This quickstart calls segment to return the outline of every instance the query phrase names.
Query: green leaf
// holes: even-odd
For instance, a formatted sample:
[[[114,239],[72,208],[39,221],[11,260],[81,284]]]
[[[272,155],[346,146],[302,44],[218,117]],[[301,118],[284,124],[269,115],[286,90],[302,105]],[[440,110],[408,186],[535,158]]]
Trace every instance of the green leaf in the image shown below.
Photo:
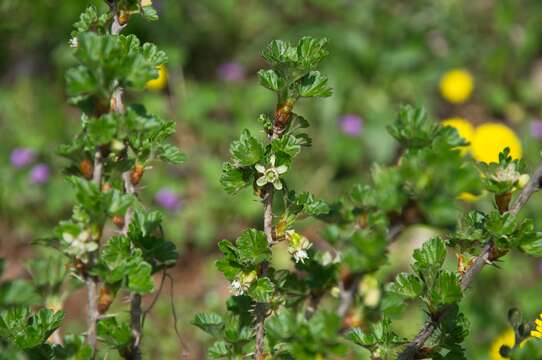
[[[418,270],[428,270],[432,269],[435,270],[441,268],[443,264],[446,257],[446,246],[444,242],[441,238],[433,238],[423,244],[421,248],[414,250],[413,257],[415,260],[414,267]]]
[[[332,89],[327,85],[328,79],[325,75],[323,75],[318,71],[312,71],[302,78],[297,84],[297,91],[300,97],[328,97],[332,95]]]
[[[131,344],[132,340],[132,332],[129,325],[124,322],[118,322],[115,317],[108,317],[103,319],[99,320],[97,327],[97,334],[100,339],[111,347],[116,349],[122,352],[122,350],[127,348]]]
[[[277,65],[281,63],[291,63],[297,59],[296,49],[292,47],[289,43],[281,40],[272,40],[261,54],[271,65]]]
[[[211,313],[197,313],[192,323],[192,324],[198,327],[204,331],[216,337],[220,337],[224,330],[224,322],[221,316],[217,314]]]
[[[254,229],[245,230],[236,241],[238,259],[240,263],[245,264],[257,265],[265,261],[269,261],[271,257],[271,251],[268,245],[265,233]]]
[[[427,118],[427,114],[424,108],[420,107],[415,108],[409,105],[401,107],[397,118],[393,125],[389,126],[388,129],[389,133],[401,143],[404,147],[417,149],[428,146],[432,144],[438,132],[441,128],[438,124],[430,122]]]
[[[175,165],[178,165],[182,163],[186,160],[186,155],[180,151],[177,147],[171,144],[166,143],[159,145],[158,149],[157,154],[160,159]]]
[[[301,148],[300,139],[293,135],[287,135],[289,136],[284,136],[278,139],[274,139],[271,144],[274,153],[281,153],[285,154],[291,158],[292,158],[299,154]]]
[[[406,298],[415,298],[421,295],[423,290],[423,282],[418,278],[414,275],[406,273],[400,273],[396,278],[394,283],[391,284],[389,291],[393,292],[402,296]]]
[[[208,350],[208,354],[209,358],[214,359],[218,359],[227,358],[230,353],[228,344],[224,341],[217,341],[211,345]]]
[[[461,299],[462,295],[459,276],[457,274],[448,272],[441,272],[437,278],[436,278],[430,293],[433,305],[440,305],[449,304],[457,302]]]
[[[254,299],[257,302],[265,303],[270,301],[274,291],[274,285],[269,278],[265,277],[256,279],[258,281],[254,281],[248,291],[248,295]]]
[[[55,330],[59,328],[64,317],[64,312],[60,311],[56,313],[48,309],[42,309],[33,315],[28,308],[13,308],[0,313],[0,338],[6,339],[12,343],[18,348],[22,350],[33,348],[43,344]]]
[[[355,328],[351,330],[346,334],[346,338],[358,345],[365,347],[369,347],[375,345],[376,343],[376,338],[371,334],[369,334],[365,332],[358,328]]]
[[[299,41],[296,48],[297,52],[298,63],[302,68],[306,70],[310,70],[316,67],[324,58],[328,56],[329,52],[324,48],[327,44],[328,40],[326,38],[318,39],[313,38],[308,36],[303,36]]]
[[[230,147],[230,152],[233,156],[236,161],[242,166],[249,166],[254,165],[260,161],[263,156],[264,152],[264,148],[250,133],[247,129],[245,129],[238,140],[233,141]]]
[[[117,115],[113,113],[108,113],[98,118],[94,118],[89,121],[86,127],[88,139],[91,143],[93,148],[94,147],[101,145],[110,143],[115,137],[117,133],[118,129],[119,119]]]
[[[222,172],[220,179],[220,182],[227,193],[233,194],[237,193],[249,184],[250,175],[250,171],[246,171],[245,169],[235,167],[234,165],[229,162],[225,162],[223,165]]]
[[[258,75],[260,80],[260,84],[270,90],[275,91],[280,91],[286,84],[282,77],[273,70],[269,69],[267,70],[259,70]]]

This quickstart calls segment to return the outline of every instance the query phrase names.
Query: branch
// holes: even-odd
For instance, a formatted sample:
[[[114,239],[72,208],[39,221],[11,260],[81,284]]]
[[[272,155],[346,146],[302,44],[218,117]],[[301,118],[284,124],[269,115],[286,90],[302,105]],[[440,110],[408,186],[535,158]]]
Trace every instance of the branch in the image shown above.
[[[273,201],[274,189],[272,184],[267,184],[262,195],[264,210],[264,232],[269,246],[272,246],[274,242],[273,219]],[[257,320],[256,329],[256,344],[254,356],[254,360],[261,360],[265,359],[264,350],[264,341],[265,337],[264,324],[266,316],[266,306],[257,304],[256,309],[256,316]],[[273,131],[270,137],[271,141],[281,137],[284,130],[284,121],[289,121],[289,112],[286,116],[279,111],[283,108],[278,107],[275,113],[275,118],[273,126]],[[265,276],[267,272],[268,263],[262,263],[260,275]]]
[[[94,359],[96,355],[97,345],[97,323],[99,315],[97,298],[98,280],[97,278],[89,275],[87,271],[84,276],[87,292],[87,341],[92,350],[92,359]],[[100,189],[101,185],[103,168],[103,162],[101,150],[97,149],[95,153],[92,180]],[[89,254],[89,267],[91,267],[95,264],[96,260],[97,251],[96,251]],[[100,239],[96,239],[99,245]]]
[[[445,306],[438,315],[426,322],[424,326],[419,332],[412,342],[410,342],[399,356],[398,360],[414,360],[416,356],[427,340],[434,332],[439,325],[441,320],[450,310],[451,306]],[[464,274],[461,281],[461,288],[462,292],[468,289],[474,278],[483,268],[486,264],[490,264],[495,259],[493,253],[493,245],[492,241],[488,241],[482,249],[480,254],[468,270]],[[515,217],[525,205],[532,194],[540,188],[542,177],[542,163],[535,171],[527,185],[526,185],[510,207],[509,213]]]

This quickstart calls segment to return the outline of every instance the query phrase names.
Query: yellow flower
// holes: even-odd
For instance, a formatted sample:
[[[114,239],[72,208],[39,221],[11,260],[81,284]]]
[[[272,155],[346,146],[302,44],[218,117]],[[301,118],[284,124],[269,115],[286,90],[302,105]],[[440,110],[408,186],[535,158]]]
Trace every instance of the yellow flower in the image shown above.
[[[500,356],[500,348],[503,346],[507,346],[513,348],[515,344],[515,335],[513,329],[509,328],[495,339],[491,345],[490,350],[490,360],[506,360],[507,358]]]
[[[542,312],[540,315],[539,313],[539,318],[535,320],[536,329],[531,331],[530,334],[533,337],[538,338],[542,338]]]
[[[166,67],[164,65],[160,65],[157,69],[159,73],[157,78],[151,80],[146,83],[146,88],[149,90],[153,91],[157,91],[162,89],[166,87],[168,80],[168,76]]]
[[[463,103],[469,98],[473,90],[474,82],[472,75],[467,71],[463,69],[454,69],[444,74],[441,79],[439,84],[441,95],[448,101],[452,103]]]
[[[458,200],[468,202],[474,202],[478,200],[481,196],[482,195],[478,195],[468,192],[461,192],[457,197]]]
[[[442,126],[449,126],[455,128],[460,136],[465,140],[470,143],[472,143],[473,138],[475,130],[470,122],[462,118],[456,117],[452,117],[454,118],[449,118],[442,121]],[[465,155],[470,149],[470,146],[460,147],[461,154]]]
[[[519,139],[512,129],[503,124],[490,122],[481,125],[475,129],[471,148],[473,156],[476,160],[488,163],[493,162],[498,162],[498,154],[508,146],[510,149],[510,156],[514,159],[519,159],[522,155],[522,146]]]

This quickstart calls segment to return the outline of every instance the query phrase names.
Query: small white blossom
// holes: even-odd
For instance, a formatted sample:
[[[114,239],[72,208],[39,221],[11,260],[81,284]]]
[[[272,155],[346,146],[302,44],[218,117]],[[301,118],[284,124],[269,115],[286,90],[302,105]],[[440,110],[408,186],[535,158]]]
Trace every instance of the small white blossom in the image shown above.
[[[282,190],[282,183],[279,176],[287,172],[288,168],[286,165],[275,167],[276,158],[275,155],[271,155],[270,160],[270,166],[266,167],[260,164],[255,165],[255,169],[262,174],[257,180],[256,183],[258,186],[262,187],[269,183],[273,184],[274,188],[277,190]]]
[[[235,280],[230,283],[229,289],[233,296],[239,296],[245,294],[248,290],[252,282],[256,277],[256,273],[257,272],[253,271],[247,274],[245,273],[240,273]]]
[[[83,230],[76,236],[70,233],[66,232],[62,234],[64,240],[69,246],[67,250],[67,253],[75,257],[85,263],[88,261],[88,254],[93,251],[97,250],[98,246],[97,242],[93,241],[90,232],[86,230]]]
[[[493,180],[497,182],[509,182],[514,183],[520,179],[521,175],[518,171],[517,173],[515,166],[513,164],[509,164],[506,168],[498,168],[495,173],[492,177]]]
[[[78,48],[79,44],[78,42],[78,38],[76,37],[72,37],[69,41],[69,43],[68,41],[70,47],[76,49],[74,48]]]
[[[293,258],[296,263],[300,262],[303,263],[305,259],[309,258],[307,250],[313,245],[307,238],[293,230],[287,230],[286,233],[286,238],[289,242],[288,251]]]

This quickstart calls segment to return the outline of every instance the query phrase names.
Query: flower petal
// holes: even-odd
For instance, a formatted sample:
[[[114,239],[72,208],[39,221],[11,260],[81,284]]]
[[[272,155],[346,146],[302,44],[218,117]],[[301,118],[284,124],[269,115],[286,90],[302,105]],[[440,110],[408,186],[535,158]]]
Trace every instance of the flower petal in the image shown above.
[[[274,186],[276,190],[281,190],[283,188],[282,183],[279,178],[273,182],[273,186]]]
[[[265,176],[261,176],[261,177],[257,179],[256,184],[261,187],[262,187],[267,184],[267,180]]]
[[[534,330],[530,332],[530,335],[533,336],[531,337],[542,338],[542,333],[538,331],[536,331]]]
[[[288,168],[286,165],[282,165],[275,168],[275,170],[276,170],[278,174],[283,174],[287,172]]]
[[[264,168],[266,167],[260,164],[256,164],[255,167],[255,168],[258,172],[263,174],[264,173],[265,173],[266,168]]]

